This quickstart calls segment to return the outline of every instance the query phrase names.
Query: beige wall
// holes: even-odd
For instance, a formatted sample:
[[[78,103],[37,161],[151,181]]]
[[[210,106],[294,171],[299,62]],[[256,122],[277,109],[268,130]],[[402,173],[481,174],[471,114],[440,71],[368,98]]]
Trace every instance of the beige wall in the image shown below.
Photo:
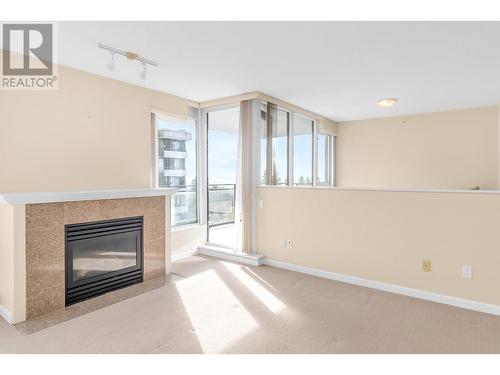
[[[182,228],[177,228],[172,230],[171,235],[171,243],[170,241],[171,254],[174,259],[177,257],[185,255],[194,251],[201,245],[205,244],[207,235],[207,229],[206,225],[195,225]]]
[[[479,192],[463,193],[443,193],[362,191],[339,190],[320,188],[294,188],[264,187],[258,189],[258,199],[264,200],[264,208],[258,209],[257,224],[258,252],[271,259],[367,279],[493,304],[500,305],[500,274],[497,269],[500,262],[500,194],[488,194]],[[473,279],[462,279],[462,265],[471,265],[473,269]],[[432,271],[428,273],[421,271],[422,259],[431,259]],[[294,244],[293,248],[280,248],[280,239],[291,239]]]
[[[151,107],[158,108],[166,112],[186,116],[188,100],[65,67],[59,66],[59,89],[51,91],[0,91],[0,192],[58,191],[123,188],[150,187],[152,182],[151,132],[150,119]]]
[[[498,117],[497,122],[497,161],[498,159],[497,166],[497,189],[500,189],[500,146],[499,148],[500,142],[500,130],[498,130],[500,126],[500,102],[497,107],[497,113]]]
[[[497,107],[479,108],[359,121],[340,123],[338,127],[337,150],[337,185],[345,187],[434,188],[453,189],[468,189],[478,185],[483,189],[497,189],[498,162]]]
[[[25,228],[24,224],[25,216],[25,205],[19,205],[13,206],[0,204],[0,308],[4,314],[6,311],[10,316],[5,316],[10,322],[15,323],[25,320],[26,315],[25,302],[26,293],[25,280],[26,275],[25,246]]]
[[[12,314],[14,303],[14,281],[13,279],[14,269],[13,265],[14,261],[13,257],[14,231],[14,207],[9,205],[0,205],[0,308]]]

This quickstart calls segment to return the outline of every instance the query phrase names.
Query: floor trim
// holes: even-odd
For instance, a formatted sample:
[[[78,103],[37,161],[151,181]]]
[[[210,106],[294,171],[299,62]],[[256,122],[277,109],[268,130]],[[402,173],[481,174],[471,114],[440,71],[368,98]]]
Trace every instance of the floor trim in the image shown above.
[[[4,307],[5,306],[0,305],[0,317],[1,317],[6,320],[9,324],[13,324],[12,321],[12,315],[10,311]]]
[[[407,296],[453,306],[476,311],[500,316],[500,306],[440,294],[381,282],[371,280],[313,268],[285,262],[264,258],[262,264],[293,271],[310,275],[347,283],[370,288]]]
[[[195,250],[174,254],[171,257],[171,261],[176,261],[193,256],[198,254],[198,249],[195,249]]]
[[[235,262],[242,263],[247,265],[258,266],[263,264],[262,262],[264,258],[264,255],[241,254],[236,254],[229,251],[212,246],[205,245],[198,247],[198,252],[200,255],[204,255]]]

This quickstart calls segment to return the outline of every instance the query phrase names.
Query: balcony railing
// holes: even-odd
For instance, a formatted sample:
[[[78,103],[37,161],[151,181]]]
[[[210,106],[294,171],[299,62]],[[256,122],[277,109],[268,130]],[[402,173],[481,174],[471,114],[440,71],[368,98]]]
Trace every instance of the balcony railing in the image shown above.
[[[197,222],[197,208],[196,189],[196,185],[187,185],[185,186],[176,187],[179,189],[172,197],[172,226],[177,226],[191,224]]]
[[[214,227],[227,224],[233,224],[235,221],[235,196],[236,184],[210,184],[208,188],[209,209],[208,216],[208,227]],[[176,226],[189,224],[197,222],[197,212],[196,185],[188,185],[184,186],[172,186],[180,189],[172,197],[172,226]]]
[[[234,223],[235,221],[235,196],[236,184],[210,184],[208,187],[208,205],[209,209],[208,216],[208,226],[211,227]]]

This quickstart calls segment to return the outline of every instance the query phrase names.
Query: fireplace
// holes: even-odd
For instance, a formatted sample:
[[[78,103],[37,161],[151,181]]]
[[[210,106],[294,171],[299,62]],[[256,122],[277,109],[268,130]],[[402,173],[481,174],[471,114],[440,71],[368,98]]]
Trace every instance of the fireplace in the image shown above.
[[[66,287],[65,302],[66,306],[121,288],[143,281],[144,270],[143,265],[143,216],[67,225],[65,227],[65,283]]]

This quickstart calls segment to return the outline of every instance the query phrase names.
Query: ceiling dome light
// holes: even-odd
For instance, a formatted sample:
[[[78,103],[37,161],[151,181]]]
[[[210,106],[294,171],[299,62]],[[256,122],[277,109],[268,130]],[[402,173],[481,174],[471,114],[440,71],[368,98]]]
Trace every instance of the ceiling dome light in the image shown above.
[[[377,104],[381,107],[390,107],[394,105],[397,101],[399,99],[395,98],[384,98],[379,100],[378,99]]]

